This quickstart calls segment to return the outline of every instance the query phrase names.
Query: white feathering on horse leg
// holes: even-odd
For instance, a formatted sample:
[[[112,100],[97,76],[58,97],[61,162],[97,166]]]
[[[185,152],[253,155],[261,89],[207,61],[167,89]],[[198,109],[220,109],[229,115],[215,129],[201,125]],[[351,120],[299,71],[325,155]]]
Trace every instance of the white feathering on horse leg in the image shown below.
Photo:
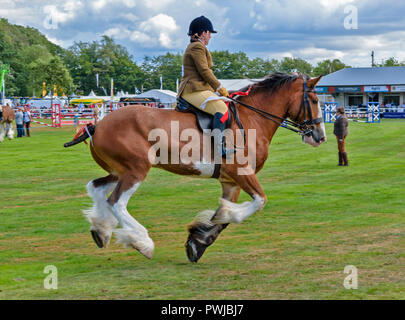
[[[265,203],[265,199],[262,198],[255,194],[252,201],[240,204],[232,202],[222,198],[219,199],[220,205],[214,218],[212,222],[216,224],[235,223],[240,223],[257,211],[262,209]]]
[[[147,233],[143,235],[140,235],[132,229],[123,228],[125,229],[115,229],[114,232],[117,238],[117,243],[122,245],[126,248],[131,247],[137,250],[148,259],[152,258],[154,251],[154,245],[153,240],[149,237]]]
[[[104,247],[107,247],[111,238],[113,229],[117,226],[118,222],[110,211],[108,203],[106,197],[112,190],[115,187],[116,183],[111,183],[95,188],[92,180],[87,186],[88,195],[93,199],[93,204],[92,208],[83,211],[84,215],[91,224],[92,225],[90,229],[91,231],[95,231],[103,237],[105,241]]]
[[[154,251],[154,244],[151,238],[149,237],[147,229],[131,216],[127,210],[127,205],[131,196],[137,189],[141,183],[136,183],[132,188],[122,193],[118,201],[114,205],[110,207],[112,212],[122,227],[122,229],[116,229],[113,231],[117,237],[117,243],[121,243],[125,247],[132,247],[136,249],[147,258],[151,259]]]
[[[188,228],[188,230],[199,227],[203,226],[210,227],[214,226],[214,224],[211,220],[214,215],[215,215],[215,211],[213,210],[206,210],[199,213],[198,213],[194,220],[187,226]]]
[[[4,124],[0,124],[0,130],[1,128],[0,133],[0,143],[3,142],[5,135],[5,133]]]
[[[9,132],[8,130],[7,136],[10,140],[14,139],[15,134],[14,130],[10,127]]]

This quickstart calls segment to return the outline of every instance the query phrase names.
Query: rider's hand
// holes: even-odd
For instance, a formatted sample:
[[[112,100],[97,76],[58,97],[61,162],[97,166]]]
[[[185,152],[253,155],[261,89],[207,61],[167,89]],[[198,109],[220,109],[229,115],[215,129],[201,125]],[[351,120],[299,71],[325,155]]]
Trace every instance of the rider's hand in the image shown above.
[[[218,91],[221,96],[228,97],[229,95],[229,94],[226,88],[224,87],[222,87],[218,89]]]

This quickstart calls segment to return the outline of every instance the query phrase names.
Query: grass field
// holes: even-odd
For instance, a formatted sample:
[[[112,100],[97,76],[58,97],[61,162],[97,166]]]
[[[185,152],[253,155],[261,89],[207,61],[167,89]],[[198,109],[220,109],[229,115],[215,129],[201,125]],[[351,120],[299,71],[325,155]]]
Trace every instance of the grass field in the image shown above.
[[[80,211],[92,205],[85,188],[89,180],[105,175],[92,159],[87,146],[83,144],[67,149],[61,146],[72,138],[72,128],[33,128],[32,136],[5,142],[0,145],[0,299],[372,299],[405,299],[405,122],[384,120],[381,124],[350,123],[347,145],[350,164],[347,168],[337,166],[337,148],[331,125],[327,124],[328,142],[317,149],[301,143],[299,137],[279,128],[270,148],[270,156],[264,168],[258,175],[269,201],[265,208],[241,224],[229,226],[206,252],[197,265],[189,263],[183,246],[187,236],[186,226],[199,211],[217,208],[221,189],[217,181],[181,177],[154,168],[127,206],[132,215],[148,229],[156,247],[153,259],[147,260],[134,250],[122,248],[113,241],[108,249],[98,249],[91,238],[88,224]],[[44,290],[44,267],[52,264],[58,268],[58,290]],[[358,268],[358,290],[344,289],[344,267],[352,264]],[[248,195],[242,194],[240,201],[248,201]]]

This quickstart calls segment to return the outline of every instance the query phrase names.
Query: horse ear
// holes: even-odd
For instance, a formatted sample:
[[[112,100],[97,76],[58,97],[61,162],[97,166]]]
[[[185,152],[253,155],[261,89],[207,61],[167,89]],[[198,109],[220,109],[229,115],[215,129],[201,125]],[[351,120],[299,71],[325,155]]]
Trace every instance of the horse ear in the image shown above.
[[[308,87],[310,88],[314,88],[323,76],[321,74],[321,76],[314,78],[310,79],[308,82]]]

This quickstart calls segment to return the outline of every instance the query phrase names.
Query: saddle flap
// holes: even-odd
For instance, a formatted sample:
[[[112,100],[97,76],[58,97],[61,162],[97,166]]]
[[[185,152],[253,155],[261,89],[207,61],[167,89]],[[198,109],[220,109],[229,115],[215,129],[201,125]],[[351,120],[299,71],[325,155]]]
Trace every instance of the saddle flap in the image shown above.
[[[179,96],[177,99],[178,104],[177,102],[176,110],[181,112],[192,113],[196,116],[197,126],[198,124],[199,129],[203,131],[206,129],[208,129],[212,130],[213,126],[212,121],[213,123],[213,117],[212,115],[200,110]]]

